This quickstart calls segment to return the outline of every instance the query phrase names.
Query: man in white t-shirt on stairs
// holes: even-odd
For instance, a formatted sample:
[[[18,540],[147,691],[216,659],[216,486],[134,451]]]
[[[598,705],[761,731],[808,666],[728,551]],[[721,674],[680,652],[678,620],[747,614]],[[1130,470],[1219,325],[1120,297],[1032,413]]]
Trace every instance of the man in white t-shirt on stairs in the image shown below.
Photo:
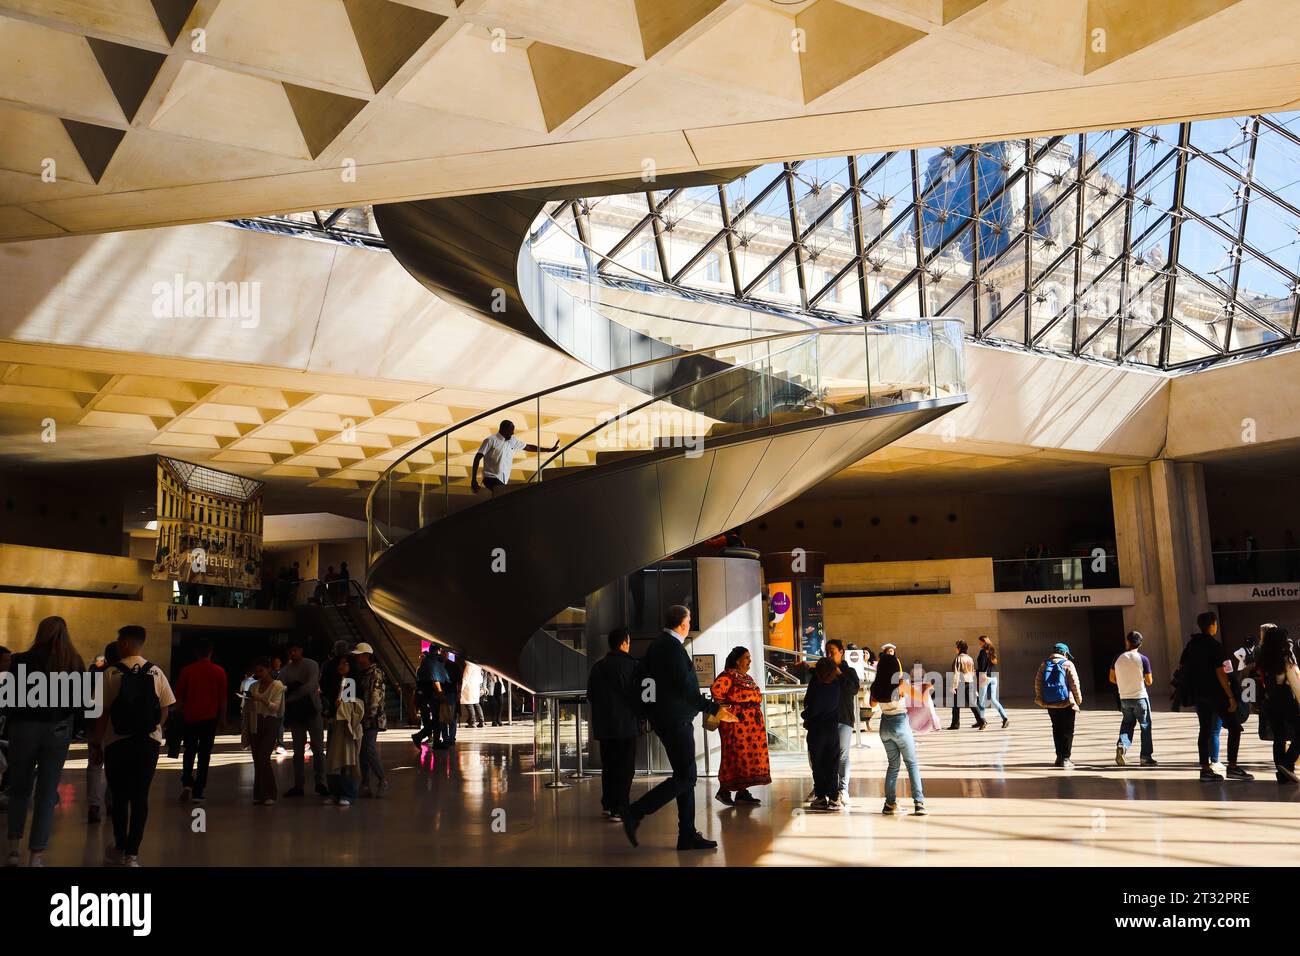
[[[1139,651],[1144,638],[1137,630],[1126,634],[1126,651],[1118,656],[1109,673],[1109,681],[1118,688],[1122,714],[1122,722],[1116,749],[1116,764],[1122,766],[1126,765],[1125,755],[1131,744],[1135,726],[1141,731],[1141,765],[1154,767],[1157,763],[1153,756],[1151,709],[1147,688],[1154,682],[1149,659]]]
[[[471,473],[471,489],[476,495],[480,489],[478,478],[480,462],[483,466],[483,485],[493,494],[508,483],[512,469],[515,451],[523,450],[527,453],[552,452],[558,449],[558,441],[549,448],[543,449],[513,437],[515,425],[510,420],[502,420],[498,432],[485,438],[474,458]]]

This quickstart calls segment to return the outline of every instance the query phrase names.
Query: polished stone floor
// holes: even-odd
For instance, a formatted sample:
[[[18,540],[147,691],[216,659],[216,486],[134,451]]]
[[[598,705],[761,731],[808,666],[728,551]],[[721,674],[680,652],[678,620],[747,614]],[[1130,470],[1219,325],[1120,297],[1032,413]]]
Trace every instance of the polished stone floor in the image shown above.
[[[713,781],[698,783],[698,821],[701,831],[722,843],[717,852],[675,852],[675,816],[670,806],[644,823],[640,849],[629,847],[619,827],[599,818],[599,779],[576,780],[565,790],[546,789],[549,774],[533,765],[532,726],[463,730],[455,753],[416,751],[404,731],[389,731],[382,746],[391,787],[388,797],[339,810],[312,796],[262,808],[251,804],[251,764],[233,737],[220,740],[202,817],[178,801],[180,761],[161,760],[142,857],[143,865],[225,866],[470,865],[870,865],[1011,866],[1290,865],[1300,864],[1300,788],[1275,783],[1268,743],[1258,740],[1252,719],[1244,738],[1242,763],[1258,775],[1257,781],[1203,784],[1197,779],[1194,714],[1155,715],[1157,768],[1117,767],[1113,757],[1119,714],[1093,711],[1080,715],[1072,772],[1053,769],[1049,720],[1040,710],[1013,710],[1008,730],[940,732],[918,740],[930,817],[881,816],[884,756],[873,733],[853,753],[853,806],[846,814],[809,813],[801,808],[811,781],[802,755],[774,755],[774,784],[758,791],[762,807],[736,810],[712,801]],[[99,865],[110,827],[85,825],[83,746],[72,751],[63,778],[49,865]],[[292,782],[287,758],[278,765],[282,790]],[[638,778],[634,794],[650,785]]]

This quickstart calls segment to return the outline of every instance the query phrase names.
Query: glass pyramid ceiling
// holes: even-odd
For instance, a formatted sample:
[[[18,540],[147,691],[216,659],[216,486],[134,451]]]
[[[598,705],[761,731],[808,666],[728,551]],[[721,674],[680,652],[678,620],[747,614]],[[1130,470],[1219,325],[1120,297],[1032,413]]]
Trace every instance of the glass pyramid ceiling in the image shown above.
[[[1286,113],[762,165],[726,186],[657,190],[561,203],[551,210],[557,222],[571,226],[534,247],[539,257],[582,268],[586,259],[575,235],[609,258],[599,269],[650,276],[701,293],[785,305],[846,317],[950,316],[961,319],[974,339],[1111,362],[1174,370],[1198,367],[1231,356],[1269,351],[1296,341],[1300,270],[1300,113]]]

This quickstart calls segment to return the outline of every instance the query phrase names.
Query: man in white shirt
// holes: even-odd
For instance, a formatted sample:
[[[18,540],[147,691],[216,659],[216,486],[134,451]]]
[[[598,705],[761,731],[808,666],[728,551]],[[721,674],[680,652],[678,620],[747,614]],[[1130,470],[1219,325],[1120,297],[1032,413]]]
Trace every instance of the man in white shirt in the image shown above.
[[[1151,709],[1147,688],[1154,683],[1150,662],[1139,650],[1144,638],[1137,630],[1126,634],[1126,651],[1118,656],[1109,672],[1109,681],[1117,687],[1123,716],[1116,751],[1116,763],[1121,766],[1125,765],[1125,755],[1131,744],[1135,726],[1141,730],[1141,766],[1157,766],[1153,754]]]
[[[493,494],[508,483],[513,464],[513,458],[516,451],[522,450],[527,453],[552,452],[558,449],[558,441],[549,448],[543,449],[514,437],[514,424],[507,419],[500,423],[499,432],[485,438],[474,458],[471,473],[471,490],[477,494],[481,488],[478,479],[479,466],[483,464],[483,485]]]
[[[104,681],[104,707],[92,733],[92,752],[104,763],[107,785],[111,795],[114,845],[106,851],[106,864],[138,866],[138,855],[147,820],[149,793],[163,740],[163,731],[171,706],[176,703],[172,689],[162,670],[141,655],[146,636],[145,628],[129,624],[119,630],[117,644],[121,662],[106,670]]]

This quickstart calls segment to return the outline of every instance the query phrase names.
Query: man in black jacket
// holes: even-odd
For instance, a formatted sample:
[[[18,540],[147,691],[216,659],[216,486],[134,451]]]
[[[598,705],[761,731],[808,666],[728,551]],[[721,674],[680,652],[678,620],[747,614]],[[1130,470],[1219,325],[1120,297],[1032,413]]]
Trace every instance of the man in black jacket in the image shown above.
[[[1180,668],[1189,698],[1195,706],[1199,724],[1198,743],[1198,757],[1201,765],[1200,780],[1204,782],[1224,781],[1224,777],[1217,772],[1213,765],[1218,759],[1220,731],[1226,727],[1228,734],[1228,759],[1226,771],[1228,779],[1248,781],[1254,777],[1238,765],[1238,755],[1242,731],[1242,716],[1228,676],[1231,665],[1218,638],[1219,623],[1215,612],[1207,611],[1197,616],[1199,632],[1191,636],[1181,655]]]
[[[621,812],[625,834],[634,847],[638,845],[636,834],[642,819],[676,799],[678,815],[678,850],[713,849],[718,843],[707,839],[696,829],[694,822],[696,773],[694,717],[702,712],[716,715],[725,722],[736,721],[735,715],[701,695],[693,662],[683,643],[690,631],[690,611],[683,606],[675,605],[667,610],[664,631],[653,641],[642,662],[639,695],[649,714],[651,725],[666,751],[673,773]]]
[[[608,639],[609,652],[591,668],[586,695],[590,705],[591,733],[599,741],[602,784],[602,808],[607,818],[617,822],[622,818],[618,814],[629,802],[635,764],[636,742],[640,731],[637,699],[636,662],[629,654],[630,635],[627,629],[619,628],[610,632]]]

